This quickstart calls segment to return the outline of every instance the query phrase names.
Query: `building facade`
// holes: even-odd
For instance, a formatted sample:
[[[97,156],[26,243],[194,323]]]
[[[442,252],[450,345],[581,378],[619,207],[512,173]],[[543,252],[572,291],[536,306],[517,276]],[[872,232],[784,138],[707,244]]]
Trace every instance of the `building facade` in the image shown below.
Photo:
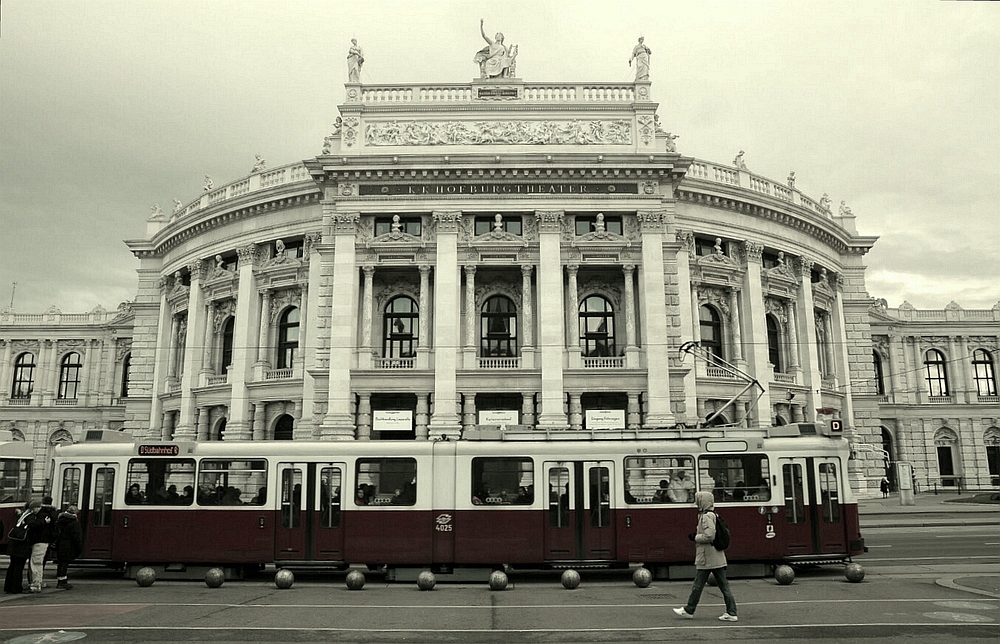
[[[858,494],[871,494],[884,472],[882,449],[887,431],[896,456],[914,459],[923,477],[965,476],[966,483],[990,484],[987,445],[1000,412],[995,393],[973,396],[974,377],[965,377],[947,405],[910,392],[920,379],[895,379],[916,359],[906,316],[871,308],[863,257],[877,239],[858,234],[849,208],[832,212],[828,198],[811,199],[788,182],[777,182],[748,171],[741,154],[729,165],[683,156],[659,123],[648,80],[622,84],[534,83],[504,76],[461,84],[348,85],[336,127],[317,156],[275,169],[255,167],[249,176],[217,188],[208,181],[200,198],[149,218],[146,238],[126,242],[140,262],[137,296],[127,312],[73,337],[108,354],[90,370],[101,393],[79,408],[76,432],[94,422],[120,423],[138,437],[163,440],[426,440],[486,427],[583,438],[688,436],[705,424],[749,427],[840,418],[855,449],[850,476]],[[8,394],[0,424],[20,421],[18,367],[26,335],[10,315],[0,326]],[[930,468],[928,430],[937,439],[934,416],[957,438],[953,474]],[[995,353],[1000,321],[994,313],[960,329],[964,348]],[[36,425],[52,428],[44,413],[67,412],[38,402]],[[64,355],[53,347],[42,360],[53,371]],[[115,332],[129,337],[128,363],[123,362]],[[126,391],[114,384],[119,363],[128,375]],[[698,357],[680,350],[689,341],[703,348]],[[891,398],[884,392],[886,373],[892,376]],[[748,390],[742,372],[761,384]],[[58,401],[55,383],[44,400]]]

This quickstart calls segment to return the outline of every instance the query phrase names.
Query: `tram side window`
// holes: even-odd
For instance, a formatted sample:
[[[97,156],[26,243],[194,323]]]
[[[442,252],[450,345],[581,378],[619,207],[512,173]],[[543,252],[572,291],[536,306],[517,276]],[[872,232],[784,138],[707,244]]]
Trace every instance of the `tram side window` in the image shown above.
[[[340,526],[341,498],[341,489],[342,473],[340,468],[326,467],[321,470],[320,481],[320,489],[321,527],[328,528],[335,528]]]
[[[111,513],[113,505],[115,472],[113,468],[104,467],[96,469],[95,480],[94,503],[94,512],[92,525],[102,527],[111,526]]]
[[[71,505],[82,507],[80,503],[80,491],[81,469],[76,467],[64,468],[60,504],[60,509],[65,510]]]
[[[802,466],[796,463],[782,465],[786,521],[791,524],[800,524],[805,522],[804,490],[802,472]]]
[[[823,511],[823,520],[826,522],[837,522],[840,520],[839,499],[839,491],[837,479],[837,466],[833,463],[819,463],[819,479],[821,500]]]
[[[492,458],[474,458],[472,462],[472,503],[476,505],[531,505],[534,499],[533,461],[526,457],[494,457]]]
[[[29,501],[30,491],[31,461],[22,459],[1,459],[0,464],[0,503],[22,503]]]
[[[548,486],[549,490],[549,509],[550,525],[554,527],[569,527],[569,469],[562,467],[550,468]]]
[[[131,459],[128,466],[126,504],[131,505],[150,505],[157,506],[180,505],[191,505],[194,497],[195,471],[194,459]]]
[[[590,467],[588,484],[590,505],[591,527],[607,527],[610,523],[610,480],[609,469],[605,467]]]
[[[742,454],[719,456],[700,456],[699,461],[699,487],[703,490],[712,490],[717,502],[767,501],[771,498],[769,466],[767,456],[759,454]]]
[[[630,504],[675,503],[693,503],[695,490],[694,459],[690,456],[662,455],[664,456],[630,457],[625,458],[625,501]]]
[[[264,505],[267,494],[267,464],[265,460],[202,460],[199,467],[197,499],[199,506],[209,506]]]
[[[396,505],[411,506],[415,504],[417,495],[416,476],[416,460],[411,458],[372,458],[368,459],[362,458],[357,461],[356,478],[358,485],[355,496],[356,505]]]

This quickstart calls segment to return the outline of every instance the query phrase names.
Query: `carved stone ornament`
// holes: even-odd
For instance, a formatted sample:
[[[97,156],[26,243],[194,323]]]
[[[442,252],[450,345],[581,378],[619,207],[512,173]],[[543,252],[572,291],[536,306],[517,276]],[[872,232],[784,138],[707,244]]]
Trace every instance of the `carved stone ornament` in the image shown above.
[[[373,281],[373,298],[376,317],[381,318],[385,308],[393,298],[403,295],[410,297],[416,303],[420,303],[420,292],[419,281],[415,281],[408,275],[393,275],[392,282],[386,280],[381,276]]]
[[[558,233],[562,232],[564,219],[565,218],[564,211],[559,210],[547,211],[540,210],[535,212],[535,217],[538,224],[538,229],[540,233]]]
[[[120,319],[126,317],[132,313],[133,301],[122,301],[118,306],[114,317],[112,321],[115,321]],[[95,308],[94,313],[96,314],[99,312]]]
[[[693,232],[684,230],[677,229],[675,232],[675,238],[678,243],[681,244],[681,250],[688,252],[689,254],[693,254],[695,250],[695,237]]]
[[[16,355],[18,353],[27,351],[36,354],[39,352],[39,342],[32,340],[14,340],[10,342],[12,351],[12,353]]]
[[[124,360],[125,356],[131,352],[132,348],[132,339],[120,339],[116,345],[116,361],[120,363]]]
[[[652,115],[642,115],[637,117],[638,129],[639,135],[642,143],[648,145],[652,141],[655,134],[654,119]]]
[[[656,194],[658,185],[658,183],[654,181],[644,181],[640,183],[640,188],[643,194],[647,195],[651,195]]]
[[[764,300],[765,308],[765,312],[772,315],[781,322],[783,328],[787,323],[787,310],[785,302],[772,297],[765,297]]]
[[[228,299],[216,304],[213,319],[213,328],[216,334],[221,333],[223,323],[231,316],[234,316],[236,312],[236,299]]]
[[[890,354],[889,341],[888,336],[880,335],[874,335],[871,337],[873,346],[880,354],[884,358],[888,358]]]
[[[461,145],[632,145],[632,127],[628,120],[575,120],[525,121],[516,120],[496,121],[394,121],[370,122],[366,124],[365,138],[367,146],[426,146]]]
[[[238,259],[238,263],[240,267],[248,264],[252,265],[256,259],[258,251],[256,244],[248,244],[250,245],[243,246],[237,249]]]
[[[523,238],[527,241],[537,241],[538,237],[538,222],[537,218],[529,215],[522,217],[522,232]]]
[[[198,280],[202,280],[206,274],[206,263],[200,259],[188,264],[189,275],[191,281]]]
[[[360,218],[359,213],[339,213],[333,215],[332,218],[334,225],[334,230],[335,234],[356,234],[357,228]]]
[[[438,234],[459,233],[459,226],[462,219],[462,213],[459,211],[434,211],[433,216],[434,226]]]
[[[578,280],[578,285],[579,301],[582,303],[585,298],[595,294],[602,295],[611,302],[614,311],[622,311],[622,289],[616,284],[601,276],[596,275],[592,275]]]
[[[270,321],[272,325],[276,322],[278,315],[286,308],[290,306],[298,307],[301,303],[301,289],[298,287],[292,287],[273,292],[270,299]]]
[[[983,349],[991,351],[996,351],[998,348],[998,338],[995,336],[969,336],[968,341],[970,352],[976,349]]]
[[[699,305],[708,303],[713,305],[724,313],[727,318],[730,314],[729,302],[730,298],[728,289],[719,288],[703,285],[698,285],[698,297]]]
[[[357,131],[360,124],[360,119],[356,117],[347,117],[342,119],[342,145],[347,148],[351,148],[354,147],[357,141],[358,131]]]
[[[216,255],[207,272],[207,280],[212,281],[222,279],[231,279],[235,277],[235,272],[226,268],[223,259],[221,255]]]
[[[743,246],[746,256],[748,262],[760,263],[762,260],[762,256],[764,245],[750,240],[743,242]]]
[[[304,236],[304,254],[307,259],[312,251],[316,249],[320,244],[322,240],[322,234],[319,232],[314,232],[308,233]]]
[[[342,182],[338,184],[338,194],[342,196],[348,197],[354,195],[354,187],[352,183]]]
[[[476,280],[475,296],[476,300],[477,311],[481,311],[487,299],[496,295],[502,295],[510,299],[515,305],[516,309],[520,309],[521,295],[520,280],[515,284],[499,275],[494,275],[487,277],[481,277]]]
[[[665,231],[666,215],[661,211],[638,211],[636,216],[642,233],[661,233]]]

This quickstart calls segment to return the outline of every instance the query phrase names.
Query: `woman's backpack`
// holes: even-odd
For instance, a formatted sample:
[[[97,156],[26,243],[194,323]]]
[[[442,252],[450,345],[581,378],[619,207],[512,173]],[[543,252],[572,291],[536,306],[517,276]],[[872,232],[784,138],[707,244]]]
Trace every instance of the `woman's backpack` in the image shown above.
[[[715,536],[712,543],[713,547],[717,550],[721,551],[725,550],[730,546],[731,540],[731,536],[730,531],[725,521],[717,514],[715,514],[716,524]]]

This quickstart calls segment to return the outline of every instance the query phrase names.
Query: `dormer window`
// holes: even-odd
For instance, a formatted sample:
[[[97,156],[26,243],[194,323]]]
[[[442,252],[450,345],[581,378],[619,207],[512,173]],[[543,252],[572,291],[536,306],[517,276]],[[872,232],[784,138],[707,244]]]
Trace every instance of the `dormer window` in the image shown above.
[[[394,215],[390,217],[377,217],[375,221],[375,237],[393,233],[403,233],[417,237],[421,237],[421,218],[418,216],[408,216]]]
[[[577,215],[575,218],[575,229],[577,237],[597,232],[607,232],[619,235],[623,235],[622,217],[618,215],[606,215],[602,213],[594,215]]]

